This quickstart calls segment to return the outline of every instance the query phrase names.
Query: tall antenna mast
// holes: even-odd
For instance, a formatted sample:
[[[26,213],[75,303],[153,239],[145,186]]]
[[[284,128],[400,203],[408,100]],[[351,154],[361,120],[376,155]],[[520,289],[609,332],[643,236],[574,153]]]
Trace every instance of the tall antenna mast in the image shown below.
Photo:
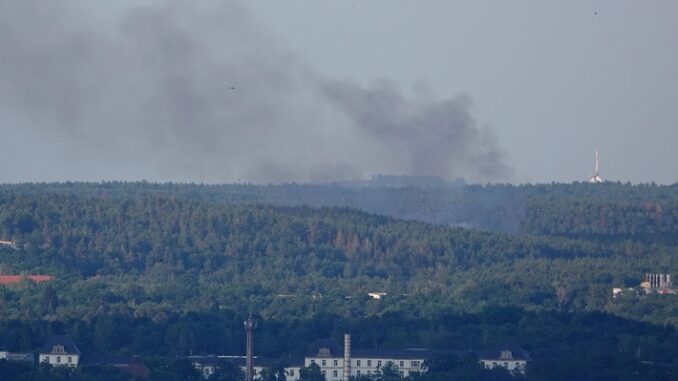
[[[595,171],[593,175],[589,178],[589,182],[592,183],[602,183],[603,181],[600,175],[599,174],[599,155],[598,148],[596,148],[595,151]]]
[[[247,333],[246,361],[246,381],[253,381],[254,372],[253,357],[253,331],[256,326],[256,323],[253,319],[251,313],[250,316],[244,323],[245,329]]]

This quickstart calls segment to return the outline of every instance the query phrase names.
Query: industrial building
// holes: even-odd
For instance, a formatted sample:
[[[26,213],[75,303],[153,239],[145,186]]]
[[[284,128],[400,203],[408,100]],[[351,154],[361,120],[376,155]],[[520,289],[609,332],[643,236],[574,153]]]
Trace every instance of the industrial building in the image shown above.
[[[253,365],[252,378],[256,380],[264,368],[275,366],[284,367],[287,381],[299,381],[301,368],[317,365],[327,381],[348,381],[349,377],[371,376],[380,373],[386,365],[390,364],[404,377],[427,371],[426,361],[437,352],[429,349],[419,348],[397,349],[370,349],[352,348],[350,335],[346,334],[344,338],[343,348],[331,339],[319,339],[311,345],[303,359],[276,360],[254,357],[252,361]],[[524,373],[529,359],[528,354],[516,345],[499,346],[496,350],[476,352],[481,364],[489,369],[496,367],[503,367],[513,373]],[[245,370],[247,365],[246,356],[187,356],[198,371],[206,378],[212,375],[218,367],[230,362]],[[467,352],[445,351],[438,354],[460,355]]]
[[[363,349],[352,349],[350,335],[345,335],[343,351],[336,343],[330,340],[320,340],[312,345],[304,360],[304,366],[309,366],[316,363],[328,381],[344,381],[349,379],[345,376],[355,377],[363,375],[371,375],[380,371],[380,369],[388,363],[394,364],[402,376],[406,377],[413,373],[425,371],[424,364],[425,360],[430,357],[431,351],[426,349],[407,349],[401,350],[383,349],[379,350]]]
[[[673,284],[671,278],[671,274],[657,273],[645,273],[643,281],[639,286],[647,292],[645,293],[655,292],[661,294],[675,293],[675,290],[673,290]]]

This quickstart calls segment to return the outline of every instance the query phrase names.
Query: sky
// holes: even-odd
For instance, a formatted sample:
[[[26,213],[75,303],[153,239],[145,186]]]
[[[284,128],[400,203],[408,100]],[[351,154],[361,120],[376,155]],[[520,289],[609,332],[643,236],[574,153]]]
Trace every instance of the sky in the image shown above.
[[[228,2],[132,1],[106,2],[69,1],[49,3],[35,1],[0,0],[0,133],[3,137],[1,182],[85,180],[135,180],[193,182],[318,182],[367,178],[376,173],[463,177],[472,182],[566,182],[586,180],[593,172],[594,148],[600,148],[602,178],[616,181],[678,183],[678,150],[674,150],[678,135],[678,1],[597,0],[543,1],[422,1],[380,0],[328,1],[306,0]]]

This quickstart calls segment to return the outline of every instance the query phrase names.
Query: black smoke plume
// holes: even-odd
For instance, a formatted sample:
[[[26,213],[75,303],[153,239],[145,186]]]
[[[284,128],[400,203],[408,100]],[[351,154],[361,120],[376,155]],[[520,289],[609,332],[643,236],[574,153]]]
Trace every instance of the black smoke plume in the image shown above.
[[[0,0],[0,121],[0,130],[7,145],[4,156],[20,157],[16,165],[31,169],[18,180],[59,180],[146,179],[156,181],[251,182],[315,182],[364,178],[375,173],[433,175],[446,178],[463,177],[478,181],[507,180],[511,173],[491,134],[475,122],[467,99],[435,100],[407,96],[393,84],[385,80],[367,87],[346,81],[336,81],[318,74],[260,29],[247,8],[236,2],[157,2],[142,6],[117,7],[97,2],[57,2]]]

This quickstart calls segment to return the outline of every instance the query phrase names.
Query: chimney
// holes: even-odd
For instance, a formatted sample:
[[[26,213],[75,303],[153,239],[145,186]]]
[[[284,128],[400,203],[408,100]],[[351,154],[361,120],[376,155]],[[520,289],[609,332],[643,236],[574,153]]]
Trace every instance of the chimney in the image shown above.
[[[254,366],[253,361],[254,357],[253,352],[253,331],[256,327],[256,323],[253,319],[251,314],[250,316],[244,323],[245,329],[247,333],[246,356],[246,381],[253,381],[254,375]]]
[[[343,381],[349,381],[350,377],[350,373],[351,367],[350,363],[351,361],[351,340],[349,334],[344,334],[344,364]]]

